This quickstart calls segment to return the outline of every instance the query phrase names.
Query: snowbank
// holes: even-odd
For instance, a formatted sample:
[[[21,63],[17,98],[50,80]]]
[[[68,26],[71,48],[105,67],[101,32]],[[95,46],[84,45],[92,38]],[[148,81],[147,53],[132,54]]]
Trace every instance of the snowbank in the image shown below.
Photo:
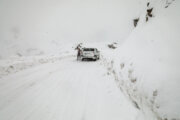
[[[139,109],[144,113],[145,118],[150,120],[155,119],[162,119],[167,120],[171,119],[178,120],[180,119],[180,93],[179,95],[180,87],[180,56],[178,52],[180,48],[180,40],[179,42],[180,34],[179,35],[180,27],[180,17],[178,11],[180,11],[180,1],[159,1],[158,0],[150,2],[151,7],[153,7],[153,17],[146,22],[145,21],[145,13],[140,17],[140,21],[137,27],[132,33],[122,46],[121,46],[116,50],[115,54],[108,58],[106,57],[106,62],[108,62],[108,68],[110,72],[114,75],[118,85],[121,89],[132,101],[136,106]],[[109,51],[109,55],[104,55],[109,57],[111,53]]]
[[[16,57],[0,60],[0,78],[4,76],[6,76],[10,74],[18,72],[32,67],[40,65],[47,63],[52,63],[60,60],[64,58],[74,56],[71,54],[63,54],[59,56],[38,56],[22,57]]]

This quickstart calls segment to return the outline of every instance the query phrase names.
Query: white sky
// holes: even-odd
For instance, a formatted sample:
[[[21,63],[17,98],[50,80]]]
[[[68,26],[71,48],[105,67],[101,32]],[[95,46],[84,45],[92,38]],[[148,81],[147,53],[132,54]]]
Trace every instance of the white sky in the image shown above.
[[[7,42],[15,41],[20,42],[25,41],[28,43],[33,40],[37,41],[52,40],[64,42],[65,41],[69,42],[76,41],[113,41],[122,40],[127,37],[127,36],[133,28],[132,19],[137,16],[137,9],[141,3],[133,0],[0,0],[0,42]]]

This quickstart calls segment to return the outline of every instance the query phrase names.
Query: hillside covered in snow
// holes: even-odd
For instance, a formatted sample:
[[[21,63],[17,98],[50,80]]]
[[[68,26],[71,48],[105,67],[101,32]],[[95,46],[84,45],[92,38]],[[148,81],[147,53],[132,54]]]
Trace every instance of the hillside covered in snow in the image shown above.
[[[121,90],[136,104],[138,109],[140,109],[149,120],[155,119],[166,120],[180,120],[180,95],[178,91],[180,91],[180,62],[180,56],[178,52],[180,48],[180,40],[179,42],[180,34],[179,35],[180,27],[180,16],[178,12],[180,9],[180,1],[168,0],[156,0],[147,2],[147,7],[144,12],[139,18],[138,23],[136,27],[124,43],[125,44],[120,45],[111,59],[108,58],[110,63],[111,71],[114,75],[118,85]],[[148,16],[147,10],[153,8],[151,17]],[[149,20],[146,20],[147,15]],[[112,55],[111,51],[109,55]],[[154,116],[154,118],[150,117]]]

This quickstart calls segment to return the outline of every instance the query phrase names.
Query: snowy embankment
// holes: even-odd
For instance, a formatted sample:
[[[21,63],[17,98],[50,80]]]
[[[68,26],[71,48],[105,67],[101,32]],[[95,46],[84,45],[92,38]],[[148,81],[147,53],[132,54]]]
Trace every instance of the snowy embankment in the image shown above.
[[[40,65],[47,63],[52,63],[56,61],[58,61],[67,57],[70,57],[74,55],[71,54],[61,54],[63,55],[49,56],[37,56],[21,57],[14,57],[6,59],[4,59],[0,60],[0,78],[4,76],[6,76],[10,74],[18,72],[26,69],[29,68]]]
[[[146,23],[146,14],[142,15],[139,19],[138,26],[134,30],[125,43],[115,50],[109,50],[108,52],[104,52],[104,61],[110,73],[114,74],[115,79],[117,82],[118,86],[126,96],[128,96],[139,110],[141,110],[144,116],[148,120],[156,119],[161,120],[180,120],[180,95],[179,93],[180,89],[179,84],[180,86],[180,56],[178,52],[180,48],[180,44],[179,40],[180,36],[179,32],[180,30],[180,17],[178,11],[179,11],[180,1],[175,1],[173,0],[169,1],[165,1],[157,1],[150,3],[150,4],[153,9],[152,13],[154,17],[150,17]]]

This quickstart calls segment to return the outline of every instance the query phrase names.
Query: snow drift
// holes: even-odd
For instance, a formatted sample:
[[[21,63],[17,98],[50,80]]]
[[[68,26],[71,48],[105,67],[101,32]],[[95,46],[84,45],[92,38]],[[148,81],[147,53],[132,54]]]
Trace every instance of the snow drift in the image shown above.
[[[118,85],[123,92],[130,98],[137,108],[142,111],[146,119],[153,120],[151,119],[165,120],[174,119],[172,120],[180,119],[180,95],[178,91],[180,91],[180,62],[180,56],[178,52],[180,48],[180,40],[179,42],[180,34],[179,35],[180,27],[180,16],[178,12],[180,9],[180,1],[157,0],[155,1],[150,1],[146,9],[144,9],[144,13],[139,17],[139,22],[137,26],[125,42],[116,51],[113,57],[115,59],[109,59],[110,63],[108,66],[109,69],[114,75]],[[146,21],[146,10],[150,8],[154,8],[152,12],[153,16]]]

